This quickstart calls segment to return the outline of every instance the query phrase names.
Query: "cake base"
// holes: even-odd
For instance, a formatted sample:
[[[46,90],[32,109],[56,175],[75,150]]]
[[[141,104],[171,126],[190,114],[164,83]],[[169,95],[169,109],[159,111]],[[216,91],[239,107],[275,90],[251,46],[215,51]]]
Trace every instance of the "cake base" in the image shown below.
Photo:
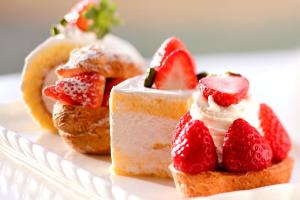
[[[214,171],[210,171],[204,172],[194,175],[192,175],[177,171],[173,166],[169,166],[171,171],[175,182],[176,187],[182,197],[186,197],[207,196],[215,194],[234,191],[239,190],[243,190],[256,188],[271,185],[285,183],[289,181],[290,179],[294,163],[294,158],[289,157],[277,164],[275,164],[268,168],[260,171],[253,171],[245,173],[235,173]]]

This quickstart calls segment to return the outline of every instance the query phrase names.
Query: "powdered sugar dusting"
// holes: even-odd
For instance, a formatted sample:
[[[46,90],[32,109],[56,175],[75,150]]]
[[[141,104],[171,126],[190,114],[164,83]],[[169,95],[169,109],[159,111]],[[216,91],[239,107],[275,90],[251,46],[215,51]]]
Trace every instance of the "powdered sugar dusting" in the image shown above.
[[[95,81],[100,81],[99,75],[95,74],[91,75],[93,76],[88,75],[78,76],[71,78],[65,78],[58,81],[57,84],[56,90],[63,94],[68,96],[69,98],[75,102],[80,104],[83,106],[85,106],[93,104],[95,99],[100,93],[99,89],[96,86]]]

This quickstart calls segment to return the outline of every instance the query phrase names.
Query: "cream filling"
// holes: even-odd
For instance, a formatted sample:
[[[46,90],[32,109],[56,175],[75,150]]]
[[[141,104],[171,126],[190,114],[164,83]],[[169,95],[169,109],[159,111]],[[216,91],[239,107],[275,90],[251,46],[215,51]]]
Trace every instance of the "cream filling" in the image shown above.
[[[54,69],[49,70],[45,77],[44,82],[42,88],[45,88],[46,86],[55,85],[55,84],[58,79],[57,74],[56,76],[55,69],[57,68],[52,68]],[[53,107],[55,103],[55,101],[47,97],[43,94],[42,95],[42,99],[45,106],[48,112],[51,113],[53,112]]]
[[[194,100],[190,110],[190,113],[193,119],[197,119],[202,121],[208,128],[216,146],[217,150],[218,158],[220,164],[222,161],[222,157],[224,138],[228,129],[235,119],[242,118],[248,122],[254,127],[262,134],[260,127],[259,116],[259,111],[260,105],[256,102],[249,96],[237,104],[228,106],[229,107],[223,107],[216,104],[210,95],[207,100],[200,91],[194,94]]]

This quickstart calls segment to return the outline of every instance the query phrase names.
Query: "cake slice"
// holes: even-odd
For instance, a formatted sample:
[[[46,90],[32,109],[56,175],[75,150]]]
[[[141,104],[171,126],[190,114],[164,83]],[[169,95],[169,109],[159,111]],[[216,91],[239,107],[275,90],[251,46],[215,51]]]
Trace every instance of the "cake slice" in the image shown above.
[[[195,73],[195,66],[192,58],[185,48],[181,41],[173,37],[165,41],[155,55],[147,74],[130,79],[120,84],[112,89],[110,100],[111,144],[112,168],[117,174],[126,175],[141,175],[163,177],[170,177],[168,166],[171,162],[170,151],[170,141],[176,124],[180,117],[188,110],[192,98],[192,94],[197,84],[197,77]]]
[[[110,103],[111,139],[111,153],[113,170],[117,173],[123,175],[151,175],[161,177],[171,177],[167,166],[171,163],[170,150],[170,145],[171,137],[178,120],[189,108],[192,97],[192,91],[173,91],[157,90],[143,87],[144,76],[138,76],[122,83],[112,89]]]

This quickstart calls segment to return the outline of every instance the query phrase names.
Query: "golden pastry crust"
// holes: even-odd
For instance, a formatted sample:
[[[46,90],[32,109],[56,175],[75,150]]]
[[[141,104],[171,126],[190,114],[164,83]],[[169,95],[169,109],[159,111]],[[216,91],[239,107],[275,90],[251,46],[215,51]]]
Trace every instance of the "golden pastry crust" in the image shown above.
[[[289,157],[277,164],[275,164],[270,167],[260,171],[253,171],[245,173],[233,173],[227,172],[209,171],[200,173],[195,175],[191,175],[180,172],[176,170],[171,165],[170,167],[175,183],[177,189],[180,193],[182,197],[186,197],[207,196],[220,193],[257,188],[259,187],[277,184],[285,183],[289,181],[290,179],[294,163],[294,158]]]
[[[143,73],[140,67],[140,63],[136,63],[131,60],[130,57],[123,54],[119,54],[108,52],[98,47],[94,46],[88,46],[80,49],[76,49],[71,53],[69,61],[65,65],[58,67],[57,71],[59,75],[61,73],[59,72],[68,70],[69,73],[63,74],[64,77],[68,77],[76,75],[83,72],[97,72],[103,76],[107,78],[122,78],[126,79],[137,75]]]
[[[91,109],[80,106],[74,106],[64,105],[58,102],[54,105],[53,120],[54,124],[59,130],[60,135],[62,136],[65,142],[78,152],[90,154],[109,154],[110,150],[109,118],[109,111],[107,107],[103,107]]]

